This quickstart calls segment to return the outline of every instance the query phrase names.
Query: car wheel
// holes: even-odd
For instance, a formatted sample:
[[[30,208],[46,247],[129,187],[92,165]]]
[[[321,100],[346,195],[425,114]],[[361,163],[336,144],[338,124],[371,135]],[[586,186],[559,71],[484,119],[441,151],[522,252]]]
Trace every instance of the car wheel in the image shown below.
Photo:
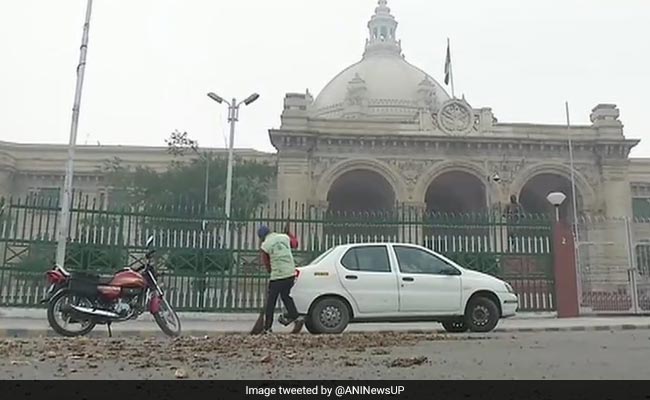
[[[349,323],[350,315],[349,309],[345,303],[339,299],[335,298],[325,298],[318,301],[312,308],[309,318],[313,329],[319,333],[330,334],[338,334],[343,332]]]
[[[310,316],[307,316],[304,321],[304,325],[307,331],[312,334],[319,334],[320,332],[315,328]]]
[[[463,333],[468,331],[468,327],[462,319],[457,320],[446,321],[442,323],[442,324],[445,330],[450,333]]]
[[[470,302],[466,310],[465,320],[465,324],[470,331],[483,333],[492,331],[496,326],[499,320],[499,311],[497,306],[491,299],[484,297],[475,297]]]

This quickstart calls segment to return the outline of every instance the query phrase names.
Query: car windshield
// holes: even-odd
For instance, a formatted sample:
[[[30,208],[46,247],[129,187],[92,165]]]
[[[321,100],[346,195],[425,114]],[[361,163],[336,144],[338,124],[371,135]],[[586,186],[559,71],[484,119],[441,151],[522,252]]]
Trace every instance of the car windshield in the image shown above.
[[[323,253],[318,256],[313,260],[309,263],[306,265],[313,265],[318,263],[333,251],[335,247],[332,247]]]

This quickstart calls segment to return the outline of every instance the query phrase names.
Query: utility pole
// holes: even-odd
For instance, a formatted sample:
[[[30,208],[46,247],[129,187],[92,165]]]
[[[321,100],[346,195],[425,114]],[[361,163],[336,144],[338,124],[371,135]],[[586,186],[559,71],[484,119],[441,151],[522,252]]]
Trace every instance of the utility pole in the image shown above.
[[[68,155],[62,196],[61,197],[61,209],[57,242],[56,259],[56,263],[64,267],[66,246],[69,235],[70,209],[72,201],[72,189],[74,166],[74,156],[76,143],[81,100],[89,36],[89,31],[93,0],[87,0],[86,14],[83,29],[82,43],[80,49],[80,56],[77,68],[77,80],[73,108],[72,118],[68,149]]]

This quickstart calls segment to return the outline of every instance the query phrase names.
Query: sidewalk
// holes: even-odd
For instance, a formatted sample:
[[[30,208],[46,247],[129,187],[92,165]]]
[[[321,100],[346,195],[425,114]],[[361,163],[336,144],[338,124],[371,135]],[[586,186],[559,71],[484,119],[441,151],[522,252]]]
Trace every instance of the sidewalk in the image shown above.
[[[222,322],[226,321],[230,322],[235,321],[254,321],[258,318],[258,313],[210,313],[188,312],[179,312],[179,318],[183,321],[201,321]],[[46,310],[37,308],[0,308],[0,322],[3,318],[34,319],[46,319]],[[551,319],[556,317],[556,312],[546,312],[542,313],[519,313],[512,319]],[[139,317],[139,321],[154,321],[152,316],[148,312]]]
[[[569,332],[592,331],[650,330],[650,316],[631,316],[585,317],[566,319],[557,319],[553,313],[535,314],[520,313],[517,317],[500,321],[494,332],[526,333],[531,332]],[[247,334],[257,318],[257,314],[219,314],[179,313],[183,330],[183,335],[199,337],[226,334]],[[0,309],[0,337],[35,337],[56,336],[47,323],[45,310],[9,309]],[[399,332],[422,333],[444,333],[439,323],[365,323],[363,324],[351,324],[345,332]],[[163,336],[150,315],[145,314],[139,320],[113,325],[112,329],[115,336]],[[107,337],[106,327],[98,326],[90,336]],[[285,328],[276,323],[273,329],[279,333],[288,332],[290,328]]]

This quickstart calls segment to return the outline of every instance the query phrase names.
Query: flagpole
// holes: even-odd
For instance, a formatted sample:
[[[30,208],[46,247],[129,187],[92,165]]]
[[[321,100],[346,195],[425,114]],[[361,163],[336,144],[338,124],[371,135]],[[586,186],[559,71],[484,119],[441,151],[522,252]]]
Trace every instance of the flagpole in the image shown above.
[[[452,92],[452,98],[456,98],[455,97],[454,81],[453,72],[451,59],[450,52],[450,40],[451,39],[447,38],[448,49],[449,53],[449,70],[450,80]]]

